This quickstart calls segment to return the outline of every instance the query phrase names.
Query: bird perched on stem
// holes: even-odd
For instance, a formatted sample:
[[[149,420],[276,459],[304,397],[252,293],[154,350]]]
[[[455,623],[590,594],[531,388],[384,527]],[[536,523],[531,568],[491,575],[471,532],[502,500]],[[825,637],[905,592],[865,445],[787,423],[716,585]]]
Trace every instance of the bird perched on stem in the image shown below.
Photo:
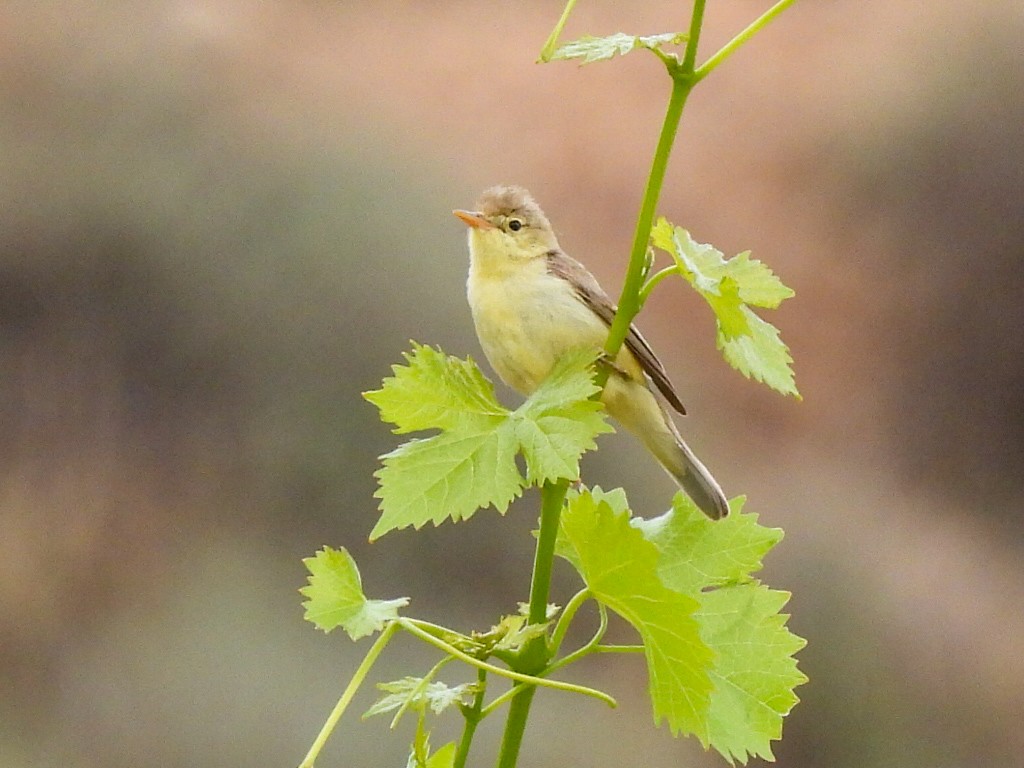
[[[523,395],[530,395],[548,375],[558,359],[568,350],[587,345],[602,348],[617,308],[585,267],[562,251],[546,215],[524,188],[499,185],[483,192],[474,211],[457,210],[453,213],[469,226],[470,270],[466,289],[479,341],[490,364],[505,383]],[[668,412],[651,391],[649,381],[653,383],[671,406],[681,413],[686,413],[660,361],[637,329],[633,325],[614,361],[609,361],[611,371],[601,398],[608,413],[641,441],[699,508],[713,520],[728,515],[728,503],[719,485],[680,436]]]

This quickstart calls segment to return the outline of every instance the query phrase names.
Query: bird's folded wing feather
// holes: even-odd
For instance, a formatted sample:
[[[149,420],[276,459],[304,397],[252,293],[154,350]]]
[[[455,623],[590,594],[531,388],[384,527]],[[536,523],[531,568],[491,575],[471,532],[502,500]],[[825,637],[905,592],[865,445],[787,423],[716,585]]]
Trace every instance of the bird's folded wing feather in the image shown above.
[[[567,280],[574,286],[579,297],[600,319],[610,326],[616,314],[616,308],[592,275],[578,262],[561,251],[552,251],[547,254],[548,269],[552,274]],[[682,414],[686,412],[663,366],[646,340],[632,323],[625,339],[626,346],[633,354],[645,372],[672,407]]]

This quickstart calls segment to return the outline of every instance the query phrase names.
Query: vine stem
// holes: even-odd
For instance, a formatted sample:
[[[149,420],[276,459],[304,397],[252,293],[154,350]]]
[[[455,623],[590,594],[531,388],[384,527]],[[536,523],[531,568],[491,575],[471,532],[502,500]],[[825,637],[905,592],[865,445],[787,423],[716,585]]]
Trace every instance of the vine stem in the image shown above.
[[[532,687],[539,686],[589,696],[605,702],[612,707],[618,706],[615,699],[600,690],[562,681],[545,679],[536,675],[501,668],[470,655],[441,640],[419,627],[416,620],[401,618],[394,621],[403,629],[418,638],[468,665],[514,681],[518,684]]]
[[[722,47],[694,72],[695,83],[699,81],[705,77],[752,37],[796,0],[780,0]]]
[[[695,0],[683,62],[667,61],[666,65],[672,78],[672,90],[644,193],[634,235],[629,262],[616,313],[603,349],[610,359],[614,360],[626,337],[631,323],[641,308],[641,293],[645,275],[646,255],[652,227],[671,152],[686,101],[696,81],[694,67],[706,0]]]
[[[464,721],[464,730],[457,749],[452,768],[465,768],[470,747],[478,725],[482,718],[483,701],[486,689],[487,675],[486,670],[478,669],[477,684],[477,690],[472,704],[469,708],[463,709]]]
[[[300,764],[298,768],[313,768],[316,759],[328,739],[378,657],[399,628],[397,622],[390,622],[371,647],[349,682],[304,759]]]
[[[546,482],[541,491],[542,499],[540,528],[535,553],[529,605],[528,620],[529,624],[540,624],[546,621],[554,554],[561,513],[569,483],[566,479],[555,483]],[[515,695],[510,705],[497,763],[498,768],[515,768],[532,701],[536,688],[531,685]],[[524,648],[516,670],[535,676],[548,664],[550,651],[546,637],[541,635],[529,642]],[[516,687],[523,685],[517,682]]]

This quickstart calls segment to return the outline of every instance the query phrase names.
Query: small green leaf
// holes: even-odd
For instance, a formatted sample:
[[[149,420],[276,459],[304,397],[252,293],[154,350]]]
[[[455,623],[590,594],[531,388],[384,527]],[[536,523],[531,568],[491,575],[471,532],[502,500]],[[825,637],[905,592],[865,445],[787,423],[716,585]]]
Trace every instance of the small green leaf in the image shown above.
[[[773,308],[794,294],[763,263],[749,258],[749,252],[743,252],[728,260],[713,246],[696,242],[684,228],[674,226],[662,216],[652,229],[651,239],[654,246],[672,256],[678,271],[708,303],[716,317],[718,347],[727,361],[746,376],[762,382],[782,393],[800,397],[796,388],[789,351],[780,338],[778,330],[754,313],[749,305]]]
[[[787,346],[781,341],[778,330],[755,314],[748,306],[741,309],[746,316],[750,331],[746,334],[728,338],[719,333],[718,347],[731,365],[749,378],[761,381],[779,392],[800,398],[795,382],[792,366],[792,357]]]
[[[586,491],[569,500],[562,517],[557,553],[575,566],[595,599],[620,615],[636,629],[642,638],[649,672],[651,698],[656,722],[666,719],[673,733],[706,733],[711,685],[709,674],[712,663],[712,652],[703,641],[693,615],[698,606],[696,599],[665,587],[658,575],[658,549],[630,524],[628,513],[615,512],[608,503],[598,502]]]
[[[453,768],[455,760],[457,747],[456,742],[449,742],[431,755],[427,761],[426,768]]]
[[[502,420],[510,412],[496,401],[493,387],[472,360],[462,360],[444,355],[441,351],[414,343],[412,353],[403,353],[408,365],[391,367],[395,376],[384,379],[381,389],[363,393],[364,398],[379,408],[381,420],[396,425],[395,433],[403,433],[434,429],[450,430],[470,425],[489,424]]]
[[[477,692],[477,684],[471,683],[449,686],[441,682],[430,681],[414,677],[406,677],[399,680],[377,684],[377,688],[386,694],[371,706],[363,716],[365,718],[397,710],[404,707],[419,711],[429,710],[436,714],[440,714],[450,707],[459,704],[468,704],[470,697]]]
[[[551,56],[551,60],[562,60],[581,59],[581,65],[610,59],[617,55],[624,55],[640,47],[660,53],[660,47],[667,44],[676,45],[686,41],[687,37],[685,33],[671,33],[646,36],[636,36],[623,33],[616,33],[605,37],[585,36],[578,40],[567,43],[559,47]]]
[[[371,600],[366,598],[362,591],[360,574],[352,557],[344,548],[337,550],[325,546],[312,557],[302,560],[310,574],[307,585],[298,591],[307,599],[303,604],[305,611],[304,617],[326,633],[340,626],[355,640],[381,630],[385,623],[398,617],[398,608],[408,605],[408,598],[389,600]]]
[[[527,617],[522,615],[515,615],[503,617],[498,627],[499,635],[492,647],[494,651],[504,651],[517,652],[521,647],[534,638],[544,636],[550,623],[532,624],[527,623]]]

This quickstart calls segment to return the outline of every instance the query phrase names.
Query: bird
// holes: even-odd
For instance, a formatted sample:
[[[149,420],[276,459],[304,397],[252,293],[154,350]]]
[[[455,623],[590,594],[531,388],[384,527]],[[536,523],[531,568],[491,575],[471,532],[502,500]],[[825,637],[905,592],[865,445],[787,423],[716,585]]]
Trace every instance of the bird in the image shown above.
[[[484,190],[471,210],[456,209],[452,212],[468,226],[470,262],[467,284],[467,296],[478,339],[490,366],[509,387],[527,397],[543,382],[561,356],[572,349],[590,345],[602,349],[617,309],[595,278],[582,264],[563,252],[547,217],[529,192],[520,186],[500,185]],[[607,413],[641,442],[693,502],[711,519],[717,520],[729,514],[728,500],[716,480],[681,437],[668,411],[651,390],[652,383],[672,408],[682,414],[686,412],[663,366],[636,326],[632,325],[614,361],[607,361],[610,373],[601,398]]]

